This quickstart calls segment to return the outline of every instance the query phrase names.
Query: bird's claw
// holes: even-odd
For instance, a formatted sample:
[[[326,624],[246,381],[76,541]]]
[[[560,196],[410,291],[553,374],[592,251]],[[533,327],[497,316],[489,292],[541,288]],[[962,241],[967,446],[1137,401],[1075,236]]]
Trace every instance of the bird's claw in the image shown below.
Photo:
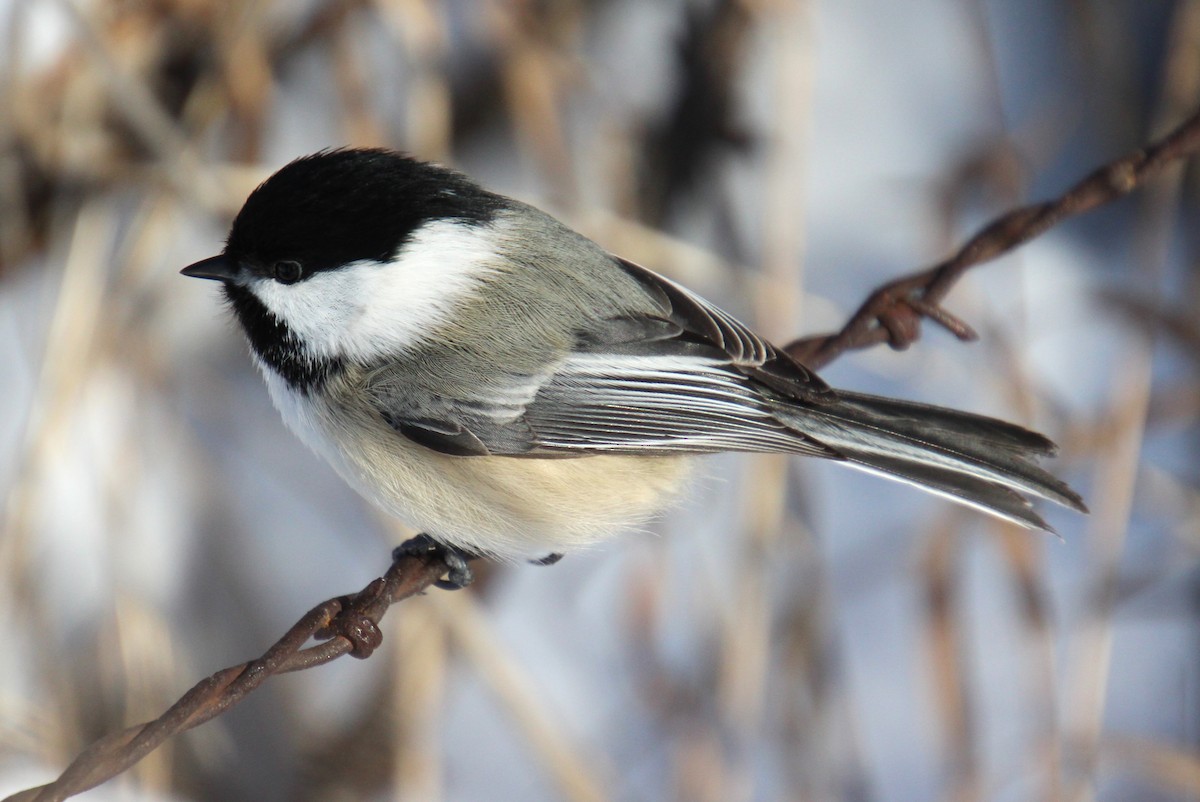
[[[478,556],[439,542],[427,534],[420,534],[396,547],[392,553],[393,560],[397,560],[410,556],[425,556],[434,555],[444,563],[447,569],[446,578],[437,580],[433,583],[436,587],[446,590],[460,590],[471,584],[474,578],[468,560],[474,559]]]

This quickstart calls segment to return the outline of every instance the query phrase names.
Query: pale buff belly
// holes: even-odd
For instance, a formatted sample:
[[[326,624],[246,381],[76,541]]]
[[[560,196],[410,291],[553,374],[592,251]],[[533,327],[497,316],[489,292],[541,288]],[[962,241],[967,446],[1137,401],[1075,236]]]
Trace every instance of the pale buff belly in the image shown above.
[[[645,522],[677,496],[687,480],[692,460],[689,456],[637,456],[609,455],[556,459],[448,456],[416,444],[393,431],[374,410],[358,410],[278,395],[272,387],[272,394],[288,426],[317,453],[326,458],[349,484],[383,510],[442,541],[462,548],[509,558],[534,557],[588,545]]]
[[[411,443],[391,433],[386,445],[371,438],[350,457],[356,474],[350,483],[389,512],[444,541],[476,551],[514,557],[538,556],[594,543],[647,520],[674,497],[687,477],[688,460],[682,457],[599,456],[570,459],[524,459],[508,457],[450,457]],[[376,469],[381,463],[389,466],[386,474]]]

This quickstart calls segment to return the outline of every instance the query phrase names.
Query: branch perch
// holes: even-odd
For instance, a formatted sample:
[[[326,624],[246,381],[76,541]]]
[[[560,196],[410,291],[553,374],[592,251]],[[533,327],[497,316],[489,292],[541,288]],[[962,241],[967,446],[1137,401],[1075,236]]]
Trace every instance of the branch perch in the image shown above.
[[[347,654],[366,659],[383,640],[377,625],[392,604],[423,592],[446,572],[446,566],[435,556],[408,556],[395,560],[387,572],[355,594],[330,599],[310,610],[260,658],[219,671],[196,684],[159,718],[101,738],[86,748],[54,782],[9,796],[3,802],[58,802],[101,784],[130,768],[170,737],[197,726],[229,710],[273,675],[316,667]],[[303,648],[314,637],[325,642]]]
[[[803,364],[818,371],[847,351],[864,349],[886,341],[895,350],[904,350],[919,338],[921,319],[927,318],[966,342],[978,338],[970,327],[942,307],[941,303],[966,270],[994,259],[1035,238],[1068,217],[1091,210],[1127,194],[1171,164],[1200,151],[1200,110],[1163,138],[1097,169],[1057,199],[1014,209],[989,223],[948,259],[929,268],[882,285],[871,294],[839,332],[798,339],[784,349]]]

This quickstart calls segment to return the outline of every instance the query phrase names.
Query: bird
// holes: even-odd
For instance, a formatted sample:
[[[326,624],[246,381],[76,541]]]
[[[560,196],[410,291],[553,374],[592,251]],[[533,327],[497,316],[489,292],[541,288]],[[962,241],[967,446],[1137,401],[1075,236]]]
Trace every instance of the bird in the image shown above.
[[[832,388],[808,368],[731,315],[682,285],[605,249],[532,205],[490,191],[458,171],[384,148],[333,148],[291,160],[252,191],[234,218],[221,253],[183,268],[182,275],[218,281],[285,424],[362,496],[422,533],[398,547],[397,555],[435,552],[447,565],[442,587],[462,587],[471,581],[470,558],[554,562],[563,554],[643,524],[681,495],[700,456],[720,452],[784,453],[826,459],[908,483],[1029,528],[1051,530],[1029,500],[1034,496],[1086,513],[1081,496],[1038,464],[1058,450],[1048,438],[1015,424],[958,410]]]

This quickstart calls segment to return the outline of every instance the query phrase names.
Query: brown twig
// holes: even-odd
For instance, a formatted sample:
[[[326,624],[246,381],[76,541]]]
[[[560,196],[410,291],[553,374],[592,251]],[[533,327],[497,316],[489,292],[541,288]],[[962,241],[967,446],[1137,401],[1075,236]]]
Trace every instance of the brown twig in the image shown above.
[[[986,225],[954,255],[928,269],[887,283],[874,291],[839,332],[797,339],[786,347],[788,353],[806,365],[817,370],[847,351],[867,348],[885,341],[894,349],[903,350],[919,338],[921,318],[930,319],[963,340],[973,340],[977,336],[971,328],[939,304],[968,269],[998,257],[1041,234],[1068,217],[1091,210],[1128,193],[1171,164],[1200,151],[1200,110],[1163,138],[1096,170],[1057,199],[1014,209]]]
[[[331,599],[313,608],[260,658],[219,671],[196,684],[157,719],[103,737],[86,748],[54,782],[9,796],[2,802],[57,802],[99,785],[131,767],[172,736],[199,725],[229,710],[272,675],[316,667],[347,654],[360,658],[367,658],[383,640],[377,625],[391,605],[425,590],[445,573],[446,567],[434,556],[409,556],[396,560],[382,578],[377,578],[358,593]],[[326,641],[304,649],[304,644],[314,638]]]

